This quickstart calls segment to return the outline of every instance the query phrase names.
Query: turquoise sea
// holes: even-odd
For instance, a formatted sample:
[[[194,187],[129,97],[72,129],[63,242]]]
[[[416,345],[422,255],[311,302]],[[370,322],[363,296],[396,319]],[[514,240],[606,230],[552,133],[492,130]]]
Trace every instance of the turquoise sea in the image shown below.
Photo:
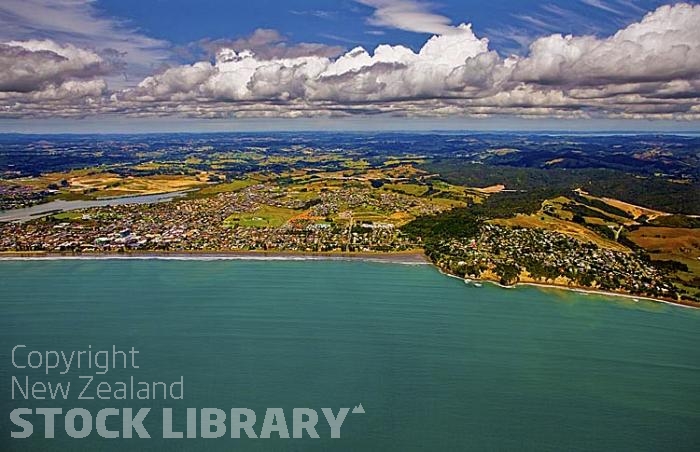
[[[352,261],[144,260],[113,260],[0,261],[0,450],[289,450],[408,451],[520,450],[529,451],[625,450],[700,450],[700,311],[650,302],[527,287],[506,290],[487,284],[478,289],[438,273],[432,266]],[[184,400],[77,400],[82,375],[95,375],[95,368],[58,373],[13,367],[11,349],[18,344],[27,345],[18,359],[26,364],[28,351],[112,350],[138,349],[137,369],[111,369],[94,381],[174,381],[184,377]],[[291,434],[293,407],[314,408],[319,414],[318,439],[233,439],[228,434],[218,439],[162,439],[162,407],[173,408],[175,430],[184,431],[186,408],[252,408],[259,418],[254,431],[259,432],[266,408],[283,407]],[[70,439],[63,429],[63,416],[56,417],[56,439],[44,439],[43,417],[32,416],[35,432],[29,439],[11,439],[10,411],[20,407],[87,408],[94,416],[101,407],[153,408],[144,423],[152,439],[103,439],[94,432],[85,439]],[[16,393],[12,399],[12,376],[33,381],[72,383],[69,400],[25,400]],[[366,414],[348,414],[338,439],[333,440],[320,408],[353,407],[361,403]],[[106,424],[118,430],[122,419],[115,417]]]

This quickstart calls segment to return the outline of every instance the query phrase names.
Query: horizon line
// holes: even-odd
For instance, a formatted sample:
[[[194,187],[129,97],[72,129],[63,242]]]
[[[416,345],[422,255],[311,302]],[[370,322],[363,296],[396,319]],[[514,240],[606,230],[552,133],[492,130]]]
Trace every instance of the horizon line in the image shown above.
[[[394,130],[368,129],[327,130],[317,129],[294,130],[290,129],[273,129],[269,130],[197,131],[165,131],[161,130],[124,132],[110,132],[106,131],[80,132],[71,131],[65,132],[6,132],[0,131],[0,136],[15,135],[108,135],[204,135],[227,134],[254,134],[258,135],[267,134],[359,134],[474,134],[511,134],[534,135],[700,135],[700,130],[695,131],[679,130],[607,130],[603,129],[593,130],[539,129],[513,129],[491,130],[467,129],[430,129],[418,130],[398,129]]]

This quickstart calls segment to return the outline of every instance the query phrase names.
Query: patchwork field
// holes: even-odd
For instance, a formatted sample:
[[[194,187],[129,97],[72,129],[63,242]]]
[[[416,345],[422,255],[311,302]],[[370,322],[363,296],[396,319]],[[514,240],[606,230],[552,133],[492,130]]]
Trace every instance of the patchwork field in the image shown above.
[[[229,182],[206,186],[192,193],[190,197],[202,197],[209,196],[221,193],[233,192],[241,190],[251,185],[253,185],[260,182],[258,180],[251,178],[236,180]]]
[[[623,251],[630,251],[625,246],[612,240],[604,238],[583,226],[569,221],[566,221],[546,215],[539,214],[531,215],[525,215],[519,214],[512,218],[491,220],[492,223],[504,226],[543,229],[559,232],[568,235],[585,242],[592,242],[602,248]]]
[[[103,172],[94,169],[90,170],[85,169],[62,173],[51,173],[31,178],[17,179],[19,183],[38,189],[53,189],[59,191],[58,198],[69,199],[88,199],[156,194],[178,191],[207,186],[209,173],[205,172],[195,175],[155,175],[136,177],[125,177],[107,171]]]
[[[662,253],[674,255],[680,255],[692,258],[700,257],[700,229],[677,228],[655,227],[642,227],[629,234],[630,239],[640,246],[652,253]]]
[[[394,191],[405,194],[413,196],[421,196],[425,194],[428,190],[427,186],[422,185],[405,183],[400,183],[398,184],[386,184],[382,187],[387,190]]]
[[[677,286],[692,294],[700,295],[700,248],[700,229],[656,227],[643,227],[632,232],[629,236],[636,244],[646,249],[653,260],[662,261],[674,261],[687,266],[688,271],[675,271],[675,277]]]
[[[577,192],[585,198],[597,200],[604,202],[627,213],[636,219],[643,215],[651,219],[661,216],[668,215],[668,213],[640,206],[619,200],[607,197],[595,197],[583,190],[578,189]]]
[[[283,225],[292,218],[300,213],[298,211],[290,209],[270,206],[265,206],[252,212],[236,214],[229,216],[225,221],[225,225],[231,227],[241,226],[244,227],[271,228],[279,227]]]

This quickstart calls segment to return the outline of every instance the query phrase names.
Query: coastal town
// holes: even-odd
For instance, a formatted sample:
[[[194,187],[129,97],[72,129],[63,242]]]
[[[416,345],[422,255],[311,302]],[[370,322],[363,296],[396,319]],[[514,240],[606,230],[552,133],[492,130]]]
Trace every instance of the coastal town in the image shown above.
[[[0,384],[0,451],[333,451],[700,452],[700,0],[253,0],[0,0]]]
[[[536,162],[560,162],[566,152],[532,137],[472,137],[461,141],[439,136],[384,137],[377,142],[354,136],[266,137],[238,136],[162,137],[164,141],[102,141],[98,147],[74,138],[24,145],[20,142],[0,150],[0,158],[13,159],[0,176],[0,253],[7,255],[76,255],[174,253],[313,253],[389,255],[393,253],[425,255],[443,271],[468,279],[490,280],[506,286],[526,282],[624,293],[689,303],[700,301],[700,231],[691,194],[694,185],[654,179],[626,179],[626,174],[551,169],[545,176]],[[688,178],[686,163],[657,169],[682,181]],[[628,142],[625,151],[632,160],[647,142]],[[685,163],[695,156],[674,150]],[[512,142],[528,151],[517,152],[505,146]],[[633,196],[619,186],[622,180],[634,190]],[[682,144],[676,142],[659,144],[675,150]],[[513,158],[524,159],[516,168],[509,167]],[[651,195],[662,191],[671,195],[660,198]]]
[[[391,253],[424,250],[429,258],[443,271],[468,279],[485,279],[508,285],[524,282],[587,288],[674,300],[684,296],[669,278],[668,271],[662,271],[642,250],[612,249],[556,231],[481,223],[477,233],[460,237],[448,236],[436,242],[425,243],[419,234],[408,232],[402,227],[414,219],[433,216],[462,205],[456,201],[409,195],[396,189],[380,188],[363,181],[334,181],[330,184],[281,184],[279,180],[265,181],[246,180],[225,185],[236,189],[220,192],[215,183],[211,192],[193,190],[165,202],[156,202],[101,206],[61,212],[50,212],[44,216],[0,223],[0,253],[50,253],[73,254],[173,252],[216,253],[245,252],[344,253]]]
[[[46,201],[45,200],[57,191],[49,189],[38,190],[27,186],[12,184],[0,184],[0,211],[29,207]]]
[[[410,204],[417,213],[436,213],[442,208],[428,201],[407,200],[407,196],[389,192],[374,193],[371,189],[355,188],[322,192],[306,202],[299,192],[291,192],[272,184],[257,184],[236,192],[221,193],[208,197],[175,200],[166,203],[118,205],[87,209],[21,222],[0,223],[0,251],[86,253],[99,252],[152,251],[242,251],[267,250],[311,252],[404,251],[417,246],[391,222],[365,219],[368,211],[387,213],[388,217]],[[354,218],[357,211],[363,212],[363,218]]]
[[[641,253],[625,252],[602,248],[591,242],[584,242],[561,233],[539,229],[508,227],[484,223],[475,237],[463,240],[453,239],[440,242],[430,253],[438,266],[454,274],[468,278],[482,278],[497,281],[503,285],[511,285],[520,282],[536,282],[578,287],[585,287],[608,291],[618,291],[651,297],[676,298],[677,294],[671,281]]]

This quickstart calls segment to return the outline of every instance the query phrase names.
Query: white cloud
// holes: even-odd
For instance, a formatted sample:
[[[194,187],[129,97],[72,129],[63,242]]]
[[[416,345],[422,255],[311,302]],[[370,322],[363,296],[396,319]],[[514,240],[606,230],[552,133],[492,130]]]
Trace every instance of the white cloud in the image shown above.
[[[168,43],[147,36],[122,21],[104,17],[99,13],[94,0],[1,0],[0,5],[0,41],[19,40],[48,39],[58,42],[69,42],[77,46],[92,50],[101,54],[105,51],[112,55],[119,55],[122,60],[128,64],[129,74],[142,77],[147,71],[151,71],[170,55],[167,51]]]
[[[15,84],[34,79],[27,89],[0,97],[0,115],[51,115],[64,116],[108,112],[139,116],[180,116],[205,118],[238,117],[329,117],[386,113],[403,116],[456,116],[515,115],[527,117],[627,117],[700,119],[700,6],[680,4],[660,8],[609,37],[551,35],[535,40],[526,56],[502,57],[489,48],[488,39],[476,37],[469,24],[449,28],[449,33],[431,37],[418,52],[404,46],[380,45],[371,52],[359,46],[336,58],[321,52],[297,52],[292,45],[274,49],[281,41],[279,35],[262,30],[245,42],[269,53],[265,54],[242,50],[242,40],[234,48],[218,47],[215,61],[176,66],[144,78],[136,87],[107,92],[89,58],[102,58],[94,53],[80,54],[77,48],[23,46],[32,58],[48,58],[47,62],[27,59],[27,68],[34,64],[41,68],[34,78],[0,66],[0,83]],[[61,51],[66,61],[53,61]],[[41,97],[51,100],[42,104]]]
[[[449,18],[441,15],[430,12],[430,4],[422,1],[412,0],[356,0],[360,3],[376,9],[369,21],[371,25],[393,28],[415,32],[437,34],[447,34],[453,32],[452,22]]]
[[[70,78],[87,78],[106,73],[107,66],[102,58],[95,53],[69,45],[62,46],[50,41],[12,41],[0,45],[0,91],[28,92],[40,90],[47,84],[58,83]]]
[[[645,16],[641,22],[633,24],[606,39],[599,39],[592,36],[581,37],[554,35],[536,40],[530,47],[530,54],[519,62],[514,72],[514,79],[538,84],[597,85],[607,83],[621,83],[651,81],[666,81],[676,79],[691,79],[700,75],[700,7],[687,4],[679,4],[674,6],[664,6]]]
[[[476,38],[469,25],[462,25],[450,34],[431,38],[417,54],[404,46],[381,45],[371,54],[361,47],[355,48],[335,60],[318,56],[261,60],[252,52],[237,52],[231,49],[220,49],[214,65],[203,63],[170,69],[162,74],[147,77],[136,89],[125,92],[126,99],[161,99],[174,93],[189,94],[192,98],[234,101],[287,101],[291,100],[345,102],[370,102],[388,99],[409,99],[417,97],[441,97],[449,89],[464,90],[474,81],[478,81],[477,88],[483,87],[483,78],[491,75],[491,68],[485,71],[480,65],[495,65],[498,61],[496,54],[488,51],[488,40]],[[455,69],[478,68],[477,72],[467,74],[459,80],[454,77]]]
[[[207,52],[207,57],[214,55],[221,49],[231,49],[237,51],[247,50],[252,52],[260,59],[268,60],[282,58],[290,58],[310,56],[336,57],[345,51],[343,47],[314,43],[304,43],[290,44],[287,37],[283,35],[277,30],[271,29],[258,28],[249,36],[233,40],[203,40],[192,44],[188,47],[200,47]]]

